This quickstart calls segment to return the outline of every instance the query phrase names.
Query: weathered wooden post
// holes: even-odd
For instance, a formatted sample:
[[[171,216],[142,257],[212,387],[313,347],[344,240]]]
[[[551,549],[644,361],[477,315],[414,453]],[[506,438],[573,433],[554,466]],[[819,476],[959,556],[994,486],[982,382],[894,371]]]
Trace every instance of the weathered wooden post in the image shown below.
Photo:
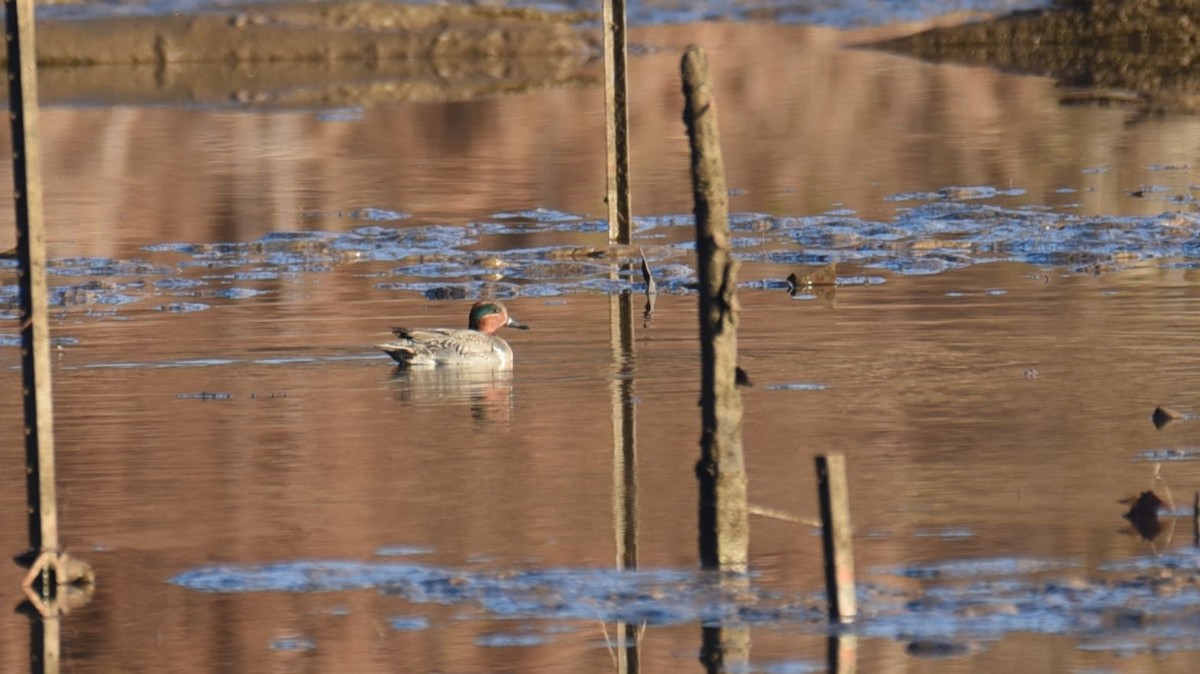
[[[24,402],[28,528],[31,551],[21,558],[31,564],[23,586],[29,588],[40,582],[42,597],[53,598],[56,585],[90,578],[90,567],[82,577],[72,577],[76,572],[85,573],[79,563],[69,563],[59,550],[56,502],[56,486],[49,331],[47,314],[48,294],[45,275],[46,259],[42,206],[36,58],[33,0],[5,0],[5,8],[10,119],[11,124],[21,326],[22,388]]]
[[[681,63],[685,107],[683,115],[690,141],[698,263],[701,358],[701,402],[702,414],[701,457],[695,468],[699,482],[699,544],[702,569],[723,571],[721,584],[735,590],[744,589],[747,583],[749,533],[747,487],[742,450],[742,401],[736,384],[738,307],[735,291],[737,264],[732,255],[728,216],[728,201],[715,104],[705,53],[696,46],[688,46]],[[750,630],[746,624],[703,626],[700,660],[709,674],[743,670],[750,666]]]
[[[828,613],[830,621],[836,623],[851,623],[856,615],[855,578],[852,544],[852,532],[844,456],[839,454],[815,457],[822,527],[826,588],[828,599]]]
[[[52,400],[45,270],[46,263],[40,173],[40,144],[38,119],[36,55],[34,41],[34,9],[32,0],[6,0],[6,26],[14,184],[20,288],[22,381],[24,399],[29,536],[31,548],[37,552],[58,550],[58,541],[55,502],[55,473]]]
[[[736,384],[738,311],[736,292],[737,261],[733,259],[728,219],[728,200],[719,136],[716,107],[704,52],[695,46],[688,47],[682,61],[683,90],[685,98],[684,118],[690,142],[700,290],[701,392],[702,421],[701,458],[696,468],[700,486],[700,553],[702,568],[739,572],[747,571],[749,528],[746,495],[747,488],[742,449],[742,400]]]
[[[607,199],[610,243],[629,245],[632,241],[630,215],[627,83],[626,11],[626,0],[603,0],[603,39],[605,87],[607,181]]]

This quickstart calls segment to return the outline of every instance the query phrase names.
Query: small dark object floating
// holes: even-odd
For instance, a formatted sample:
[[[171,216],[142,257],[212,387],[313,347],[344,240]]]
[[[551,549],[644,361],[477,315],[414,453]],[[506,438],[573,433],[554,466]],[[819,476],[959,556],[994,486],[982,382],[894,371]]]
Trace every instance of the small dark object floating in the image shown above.
[[[970,654],[971,650],[968,644],[949,641],[935,640],[919,640],[910,642],[906,647],[906,651],[910,656],[936,659],[957,657]]]
[[[804,275],[790,274],[787,279],[789,293],[793,294],[802,289],[808,288],[836,286],[836,261]]]
[[[735,385],[739,387],[753,387],[754,385],[746,371],[739,366],[735,367]]]
[[[176,395],[176,399],[220,400],[229,400],[233,398],[232,394],[227,392],[199,392],[197,393],[180,393]]]
[[[1184,418],[1184,414],[1169,408],[1158,406],[1153,413],[1151,419],[1156,428],[1160,429],[1170,423]]]
[[[1130,506],[1129,510],[1123,516],[1144,540],[1153,541],[1162,531],[1163,527],[1158,517],[1159,511],[1165,508],[1167,504],[1151,491],[1144,491],[1135,497],[1131,497],[1120,500],[1119,503]]]

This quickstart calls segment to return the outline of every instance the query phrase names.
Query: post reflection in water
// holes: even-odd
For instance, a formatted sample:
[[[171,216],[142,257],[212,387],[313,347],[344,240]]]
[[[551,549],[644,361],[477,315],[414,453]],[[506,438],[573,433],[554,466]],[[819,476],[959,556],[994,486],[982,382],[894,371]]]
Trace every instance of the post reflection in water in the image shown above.
[[[702,645],[700,660],[707,674],[725,674],[729,672],[738,672],[749,671],[751,639],[749,626],[745,624],[715,627],[702,627]],[[748,581],[743,577],[731,580],[744,583]]]
[[[857,636],[835,632],[827,639],[827,671],[831,674],[855,674],[857,670]]]
[[[17,611],[27,616],[30,622],[29,659],[31,674],[57,674],[60,670],[61,640],[61,610],[52,602],[48,616],[43,614],[28,600],[17,607]]]
[[[613,455],[613,514],[617,569],[638,569],[638,499],[637,476],[636,423],[634,407],[634,349],[632,295],[628,293],[619,293],[610,297],[610,339],[613,364],[610,387],[611,403]],[[634,674],[640,671],[638,642],[645,626],[618,622],[616,626],[616,654],[617,672],[621,674]]]

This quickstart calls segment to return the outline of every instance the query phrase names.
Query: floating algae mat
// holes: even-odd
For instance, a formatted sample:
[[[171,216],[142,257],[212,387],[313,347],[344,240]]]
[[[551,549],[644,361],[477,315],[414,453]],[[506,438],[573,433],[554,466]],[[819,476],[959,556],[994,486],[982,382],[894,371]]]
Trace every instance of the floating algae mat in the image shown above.
[[[1098,580],[1062,579],[1063,572],[1076,571],[1071,563],[1041,559],[1011,558],[967,559],[873,571],[860,586],[860,621],[847,628],[850,633],[912,642],[910,650],[945,655],[964,653],[1013,632],[1077,637],[1092,650],[1192,650],[1200,648],[1200,639],[1191,627],[1200,616],[1200,590],[1195,577],[1200,568],[1200,553],[1192,550],[1162,556],[1138,558],[1102,568]],[[412,563],[311,560],[254,565],[226,564],[196,568],[175,576],[171,583],[204,593],[322,593],[373,590],[414,608],[424,604],[469,606],[479,611],[461,619],[536,621],[617,621],[659,626],[699,622],[705,626],[767,625],[823,634],[826,628],[822,596],[790,596],[765,586],[752,576],[741,583],[698,572],[665,569],[632,571],[556,568],[515,570],[453,569]],[[900,590],[896,578],[921,579],[920,590]],[[406,622],[404,629],[423,629]]]
[[[639,249],[614,250],[592,245],[529,245],[531,240],[548,234],[595,239],[605,230],[603,222],[556,211],[503,212],[483,221],[461,225],[403,226],[404,214],[362,208],[351,217],[377,222],[342,232],[314,231],[274,232],[255,241],[220,243],[166,243],[144,247],[148,259],[71,258],[51,261],[52,307],[121,306],[149,300],[161,311],[186,312],[204,309],[210,300],[245,300],[266,291],[255,284],[327,272],[346,265],[360,265],[381,289],[422,293],[430,299],[468,299],[486,291],[495,297],[546,296],[583,292],[615,293],[641,282],[640,272],[628,271],[616,280],[611,277],[612,264],[636,260]],[[847,212],[786,218],[744,212],[731,216],[737,251],[742,262],[780,266],[780,274],[742,275],[743,285],[785,289],[787,272],[797,266],[839,262],[906,275],[934,274],[989,262],[1016,262],[1077,273],[1106,273],[1149,262],[1189,268],[1200,264],[1200,214],[1170,211],[1154,217],[1086,217],[1037,209],[1006,208],[971,199],[939,199],[916,205],[888,221],[864,220]],[[687,292],[697,280],[691,265],[691,216],[637,217],[637,239],[651,264],[660,292]],[[0,287],[0,304],[15,308],[17,287],[13,284]],[[839,285],[879,283],[881,277],[838,277]],[[897,195],[901,203],[937,195]]]

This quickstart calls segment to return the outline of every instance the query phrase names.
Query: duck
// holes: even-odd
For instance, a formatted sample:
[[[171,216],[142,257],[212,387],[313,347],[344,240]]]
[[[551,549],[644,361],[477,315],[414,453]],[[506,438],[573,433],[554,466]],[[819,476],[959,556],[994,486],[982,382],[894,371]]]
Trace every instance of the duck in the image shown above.
[[[529,326],[511,317],[503,304],[493,300],[481,300],[470,307],[467,329],[439,328],[414,328],[396,327],[391,330],[397,339],[377,346],[403,367],[472,366],[512,369],[513,351],[507,342],[494,334],[502,327],[529,330]]]

